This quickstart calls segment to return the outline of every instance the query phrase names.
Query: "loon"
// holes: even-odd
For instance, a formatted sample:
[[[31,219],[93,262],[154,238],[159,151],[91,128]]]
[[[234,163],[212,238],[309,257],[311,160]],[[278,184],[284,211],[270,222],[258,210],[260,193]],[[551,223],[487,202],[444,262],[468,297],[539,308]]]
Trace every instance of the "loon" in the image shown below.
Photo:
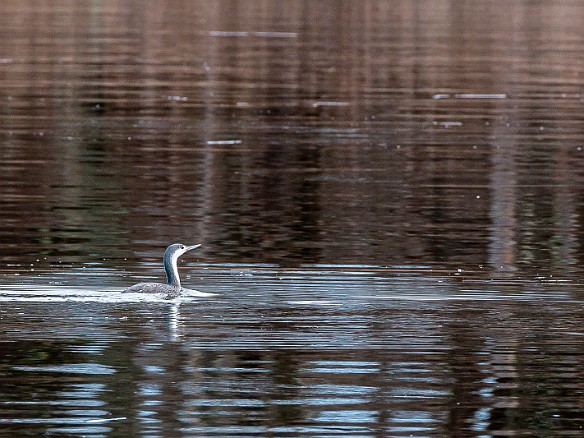
[[[124,290],[124,293],[155,293],[166,294],[166,299],[172,299],[176,298],[182,294],[187,293],[199,296],[211,296],[216,294],[201,292],[184,288],[181,285],[177,265],[178,258],[185,253],[201,246],[201,244],[186,246],[182,244],[176,243],[167,247],[164,253],[163,259],[167,280],[167,284],[149,282],[136,284]]]

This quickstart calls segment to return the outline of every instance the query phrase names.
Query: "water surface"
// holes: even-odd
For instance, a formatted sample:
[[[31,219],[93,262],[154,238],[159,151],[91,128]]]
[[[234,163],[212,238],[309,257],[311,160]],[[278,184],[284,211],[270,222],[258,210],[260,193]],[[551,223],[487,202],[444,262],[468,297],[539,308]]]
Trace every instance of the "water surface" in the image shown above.
[[[434,1],[286,2],[270,1],[43,1],[0,2],[0,326],[0,435],[109,436],[582,436],[583,315],[584,153],[582,58],[584,6],[577,2]],[[183,284],[219,296],[205,299],[186,296],[174,301],[121,294],[124,287],[139,281],[163,280],[160,257],[167,244],[176,242],[204,244],[180,260]]]

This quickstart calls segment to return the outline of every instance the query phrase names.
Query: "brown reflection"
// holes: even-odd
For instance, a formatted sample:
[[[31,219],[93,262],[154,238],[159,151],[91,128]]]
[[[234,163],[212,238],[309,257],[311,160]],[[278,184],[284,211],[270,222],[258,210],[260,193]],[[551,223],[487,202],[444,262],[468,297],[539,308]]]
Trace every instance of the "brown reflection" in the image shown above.
[[[21,2],[0,4],[0,23],[7,32],[0,56],[1,221],[0,241],[5,258],[18,264],[41,252],[54,258],[76,259],[118,258],[144,250],[153,254],[173,240],[206,242],[208,261],[231,262],[406,264],[444,265],[450,268],[489,267],[507,274],[577,274],[583,258],[581,213],[574,207],[581,197],[584,131],[582,127],[579,66],[574,54],[582,40],[584,8],[580,3],[428,1],[340,1],[335,3],[255,1],[162,1],[145,8],[139,1],[109,1],[91,4]]]

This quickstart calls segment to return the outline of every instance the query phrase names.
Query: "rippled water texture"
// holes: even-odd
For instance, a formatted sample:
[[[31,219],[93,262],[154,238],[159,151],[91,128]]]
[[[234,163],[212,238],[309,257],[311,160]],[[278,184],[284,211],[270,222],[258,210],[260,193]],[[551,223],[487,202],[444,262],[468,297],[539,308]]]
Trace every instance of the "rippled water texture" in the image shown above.
[[[572,1],[351,1],[317,2],[264,0],[56,1],[0,2],[0,434],[4,436],[287,436],[306,437],[582,436],[584,425],[584,271],[584,171],[584,3]],[[161,256],[167,244],[178,242],[203,246],[181,257],[180,271],[184,286],[218,295],[207,299],[188,294],[176,300],[122,293],[123,288],[140,281],[163,281]]]

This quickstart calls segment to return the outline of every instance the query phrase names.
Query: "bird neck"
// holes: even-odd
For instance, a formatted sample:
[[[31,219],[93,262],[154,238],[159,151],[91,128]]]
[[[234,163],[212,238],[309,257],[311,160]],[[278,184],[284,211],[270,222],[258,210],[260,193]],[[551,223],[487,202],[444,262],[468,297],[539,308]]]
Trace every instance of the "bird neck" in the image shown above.
[[[181,287],[180,280],[178,273],[177,262],[178,257],[174,258],[174,257],[164,258],[164,266],[166,274],[167,280],[167,284],[172,286]]]

